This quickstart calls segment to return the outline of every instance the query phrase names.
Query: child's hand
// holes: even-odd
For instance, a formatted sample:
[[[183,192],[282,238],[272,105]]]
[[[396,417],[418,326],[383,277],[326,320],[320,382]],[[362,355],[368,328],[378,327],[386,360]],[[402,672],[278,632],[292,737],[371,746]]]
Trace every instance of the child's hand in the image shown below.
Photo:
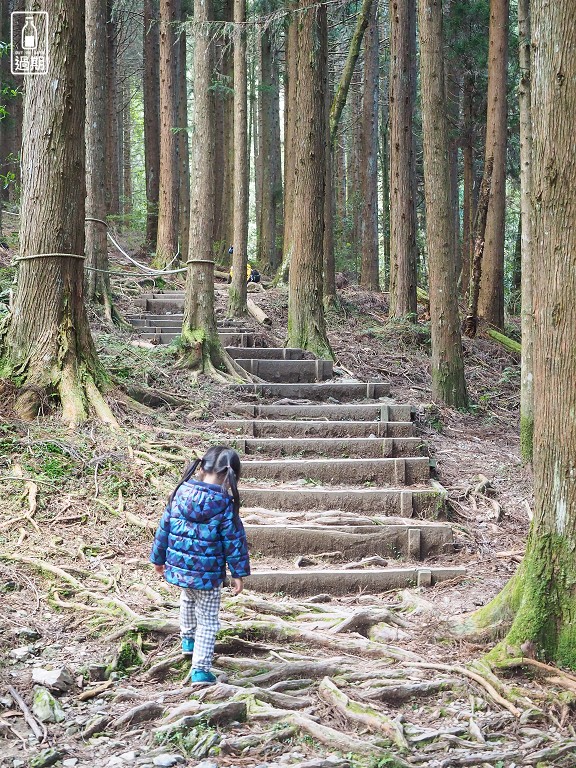
[[[231,583],[232,591],[233,595],[239,595],[243,590],[243,578],[231,578]]]
[[[154,568],[157,574],[158,574],[163,577],[165,569],[165,565],[160,565],[154,564]]]

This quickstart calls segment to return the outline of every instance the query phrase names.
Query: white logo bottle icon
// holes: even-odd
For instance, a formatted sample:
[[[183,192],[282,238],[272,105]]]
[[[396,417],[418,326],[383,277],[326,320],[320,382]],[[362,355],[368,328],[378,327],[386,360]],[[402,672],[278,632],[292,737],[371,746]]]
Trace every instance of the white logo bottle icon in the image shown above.
[[[36,49],[38,42],[38,33],[33,21],[33,17],[29,16],[26,16],[26,21],[22,31],[22,50],[32,50]]]

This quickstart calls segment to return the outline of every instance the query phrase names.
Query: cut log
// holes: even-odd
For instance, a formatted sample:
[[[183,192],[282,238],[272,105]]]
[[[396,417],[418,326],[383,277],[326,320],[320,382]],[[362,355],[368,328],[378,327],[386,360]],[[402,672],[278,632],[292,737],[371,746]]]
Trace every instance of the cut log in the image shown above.
[[[257,320],[260,324],[268,326],[272,326],[272,321],[270,317],[250,299],[247,299],[247,307],[249,314]]]

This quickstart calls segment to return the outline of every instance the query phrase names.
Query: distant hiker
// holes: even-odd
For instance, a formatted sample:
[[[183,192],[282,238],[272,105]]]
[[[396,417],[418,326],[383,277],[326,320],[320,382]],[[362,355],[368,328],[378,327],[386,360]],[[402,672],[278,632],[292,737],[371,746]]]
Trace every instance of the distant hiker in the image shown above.
[[[170,583],[182,588],[180,604],[180,623],[183,654],[192,656],[191,682],[215,682],[216,678],[210,671],[216,636],[219,629],[219,613],[222,583],[225,577],[227,564],[231,574],[233,594],[237,595],[243,590],[243,577],[249,575],[250,568],[246,536],[239,514],[240,502],[237,484],[241,469],[239,455],[233,450],[222,445],[209,449],[202,459],[194,461],[186,470],[182,479],[170,497],[156,533],[150,559],[156,571]],[[192,477],[198,469],[197,478]]]
[[[261,279],[260,272],[247,261],[247,283],[259,283]],[[233,271],[233,267],[230,267],[229,274],[227,282],[230,284],[232,281]],[[233,246],[231,246],[228,251],[229,255],[233,257]]]

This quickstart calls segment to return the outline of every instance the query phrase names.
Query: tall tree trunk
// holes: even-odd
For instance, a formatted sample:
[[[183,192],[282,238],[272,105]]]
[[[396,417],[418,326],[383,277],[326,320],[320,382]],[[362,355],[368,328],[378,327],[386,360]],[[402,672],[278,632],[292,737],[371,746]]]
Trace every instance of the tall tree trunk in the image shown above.
[[[449,142],[444,81],[442,14],[441,0],[419,0],[420,59],[426,212],[432,352],[432,394],[434,398],[454,407],[465,407],[467,403],[459,320],[453,246],[453,220],[450,202]]]
[[[350,253],[354,263],[355,278],[359,280],[361,257],[361,223],[363,212],[361,170],[363,159],[362,123],[360,117],[362,110],[362,97],[361,90],[358,85],[350,90],[350,111],[352,122],[350,134],[349,172],[347,176],[348,187],[347,198],[349,208],[348,212],[350,232],[348,240],[351,246]],[[363,64],[360,58],[359,66]]]
[[[530,8],[530,0],[518,0],[518,21],[520,72],[519,95],[520,127],[520,171],[521,193],[521,311],[522,345],[520,414],[521,418],[520,432],[522,457],[525,462],[531,462],[533,453],[534,415],[534,363],[533,359],[534,329],[533,298],[533,236],[532,229],[534,212],[532,206],[533,183],[532,178],[532,136],[531,73],[530,51],[531,47]]]
[[[341,115],[346,102],[356,63],[361,51],[362,40],[373,12],[373,3],[377,6],[377,0],[363,0],[362,4],[357,17],[355,29],[351,39],[346,61],[332,101],[330,112],[330,145],[334,145]]]
[[[378,131],[379,77],[379,32],[378,3],[373,3],[368,26],[365,34],[364,47],[364,78],[362,116],[362,151],[363,161],[361,175],[362,196],[364,209],[360,227],[361,241],[361,265],[360,286],[368,290],[379,291],[379,253],[378,230]]]
[[[191,209],[189,247],[182,334],[182,364],[196,371],[207,373],[217,378],[223,378],[220,372],[228,371],[242,377],[244,373],[223,349],[218,334],[214,309],[214,267],[213,240],[216,191],[215,168],[215,146],[216,120],[215,97],[212,88],[215,60],[213,29],[214,13],[212,0],[194,0],[194,25],[195,33],[194,56],[194,83],[195,105],[194,113],[193,172],[194,183]]]
[[[390,194],[389,171],[389,76],[390,68],[388,50],[384,54],[384,59],[381,63],[381,86],[380,103],[381,109],[379,135],[380,142],[379,147],[380,171],[382,182],[381,227],[382,235],[382,273],[383,277],[382,290],[389,291],[390,259]],[[386,4],[382,9],[382,32],[381,37],[385,40],[389,40],[389,18]]]
[[[86,270],[85,277],[86,299],[103,305],[108,322],[113,322],[114,314],[110,285],[106,227],[106,161],[107,101],[106,92],[107,82],[106,73],[107,51],[106,22],[106,0],[86,0],[86,189],[85,262]]]
[[[190,220],[190,162],[188,124],[188,98],[187,75],[187,49],[186,30],[181,30],[179,38],[178,71],[178,149],[179,171],[179,252],[185,259],[188,252],[188,247]],[[185,19],[184,12],[181,18]]]
[[[572,385],[576,378],[576,306],[574,302],[576,279],[573,256],[576,251],[576,165],[574,161],[573,121],[576,110],[576,32],[572,0],[532,0],[532,126],[533,132],[532,175],[534,208],[533,217],[533,259],[538,268],[533,270],[534,338],[534,517],[524,558],[513,578],[496,598],[471,618],[474,625],[484,627],[498,625],[499,632],[511,623],[509,632],[492,656],[522,656],[525,642],[532,644],[537,657],[563,667],[576,668],[576,646],[574,642],[574,621],[576,606],[573,585],[576,578],[576,486],[574,468],[576,449],[576,388]]]
[[[326,6],[318,6],[310,0],[300,0],[300,8],[296,66],[297,80],[293,95],[295,100],[287,105],[288,109],[297,113],[293,137],[294,164],[295,170],[292,233],[293,250],[290,269],[288,319],[288,345],[309,350],[320,357],[333,357],[326,333],[322,299],[322,283],[326,138],[325,115],[325,95],[327,64],[327,15]]]
[[[453,221],[453,233],[454,237],[453,246],[455,271],[457,282],[462,271],[460,244],[460,214],[459,191],[459,163],[458,152],[460,140],[459,131],[460,98],[461,86],[461,76],[458,63],[452,60],[446,68],[446,78],[445,82],[450,142],[449,147],[451,206]]]
[[[120,217],[120,174],[119,151],[118,114],[118,63],[117,42],[118,34],[117,21],[115,16],[113,0],[107,0],[107,21],[106,25],[107,37],[107,93],[108,97],[107,114],[107,127],[106,136],[107,144],[106,148],[107,168],[107,211],[109,215]]]
[[[394,317],[415,316],[417,311],[416,290],[417,249],[416,240],[416,188],[413,116],[416,88],[416,49],[415,0],[393,0],[390,4],[390,211],[390,315]]]
[[[247,285],[246,281],[248,233],[248,154],[247,131],[247,72],[246,49],[246,0],[234,0],[234,123],[234,236],[233,275],[229,293],[228,314],[232,317],[238,317],[247,314]]]
[[[5,339],[7,364],[2,367],[18,377],[19,393],[15,409],[21,418],[32,419],[47,403],[47,397],[56,394],[61,401],[64,421],[74,426],[87,418],[89,405],[112,424],[116,421],[97,389],[106,382],[92,339],[84,304],[84,248],[85,188],[83,183],[85,167],[84,139],[85,117],[85,31],[84,4],[55,0],[42,0],[35,8],[51,12],[48,45],[50,52],[50,78],[60,87],[48,88],[42,77],[28,77],[26,84],[24,127],[22,208],[18,285],[14,309]]]
[[[232,41],[226,25],[221,35],[217,37],[219,72],[214,71],[212,77],[222,85],[216,91],[216,147],[215,162],[216,206],[214,220],[213,247],[216,260],[220,263],[226,260],[229,246],[233,244],[234,228],[234,138],[233,63]],[[219,20],[232,23],[233,15],[233,0],[223,0]]]
[[[143,89],[144,137],[147,213],[146,224],[146,245],[152,252],[156,249],[158,221],[159,185],[160,161],[160,122],[159,118],[160,106],[159,57],[159,9],[158,0],[144,0],[143,55],[144,72]]]
[[[334,251],[335,243],[334,223],[335,201],[334,172],[334,152],[333,145],[330,140],[330,112],[332,100],[333,79],[331,70],[327,67],[327,78],[324,97],[325,109],[326,143],[325,170],[324,219],[323,258],[323,300],[325,309],[335,306],[337,302],[336,291],[335,262],[335,255]],[[328,51],[324,54],[328,61]]]
[[[299,26],[298,21],[293,15],[289,21],[285,46],[285,81],[284,96],[285,100],[284,115],[285,122],[284,127],[284,222],[282,267],[279,274],[279,279],[285,281],[287,278],[287,271],[293,248],[293,217],[295,174],[295,154],[296,148],[294,136],[297,112],[295,92],[298,72],[296,67]]]
[[[490,13],[486,144],[485,161],[492,157],[493,163],[492,183],[487,215],[481,286],[478,309],[480,318],[486,323],[497,328],[504,328],[504,253],[505,231],[507,116],[507,106],[506,101],[509,0],[490,0]]]
[[[175,130],[178,126],[178,46],[176,25],[181,19],[181,0],[160,0],[160,164],[158,226],[156,254],[153,261],[154,266],[161,269],[166,267],[172,262],[178,251],[179,217],[179,166],[178,149],[179,137]]]
[[[473,209],[474,168],[473,161],[473,119],[472,115],[473,77],[472,73],[466,73],[463,84],[462,133],[463,196],[463,210],[462,214],[463,224],[461,259],[462,266],[461,277],[461,294],[466,297],[470,284],[470,268],[473,251],[473,244],[472,231],[474,214]]]
[[[282,182],[280,174],[279,91],[279,79],[277,53],[274,48],[273,37],[270,30],[263,29],[259,37],[260,55],[260,73],[258,137],[258,157],[259,175],[257,189],[260,190],[257,201],[259,242],[258,259],[264,271],[274,271],[279,264],[277,241],[282,202]]]
[[[130,80],[127,75],[124,82],[123,97],[122,120],[123,148],[123,207],[124,223],[128,228],[130,225],[130,219],[133,209],[132,163],[131,140],[131,96]]]

